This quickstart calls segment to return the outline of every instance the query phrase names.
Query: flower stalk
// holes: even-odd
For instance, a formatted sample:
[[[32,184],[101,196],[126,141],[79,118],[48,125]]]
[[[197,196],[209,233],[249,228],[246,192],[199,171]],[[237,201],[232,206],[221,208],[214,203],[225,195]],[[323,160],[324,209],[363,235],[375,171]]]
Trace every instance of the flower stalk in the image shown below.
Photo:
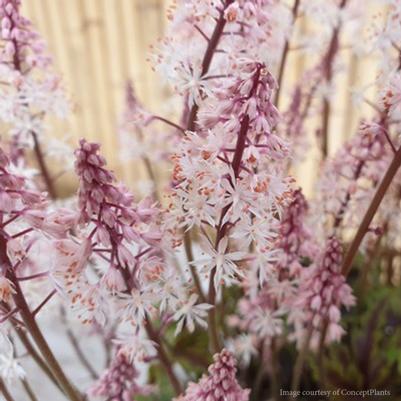
[[[401,147],[399,147],[392,160],[386,172],[377,189],[373,198],[351,243],[345,255],[342,267],[342,273],[346,276],[348,275],[352,267],[352,263],[365,236],[369,229],[371,223],[387,191],[401,165]]]

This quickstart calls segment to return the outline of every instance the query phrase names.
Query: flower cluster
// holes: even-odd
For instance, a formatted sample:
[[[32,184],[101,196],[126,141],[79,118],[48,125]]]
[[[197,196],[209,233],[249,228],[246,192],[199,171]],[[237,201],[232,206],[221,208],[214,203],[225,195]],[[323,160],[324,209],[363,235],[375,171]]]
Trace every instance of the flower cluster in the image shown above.
[[[297,298],[294,302],[294,308],[289,317],[289,321],[293,323],[295,327],[295,334],[300,345],[307,338],[312,348],[316,348],[321,343],[334,341],[338,341],[345,332],[340,325],[341,309],[342,306],[349,308],[355,304],[355,298],[352,294],[352,290],[347,283],[341,271],[342,252],[342,248],[338,240],[334,236],[327,241],[326,248],[314,266],[304,270],[304,277],[301,277],[300,285]]]
[[[198,383],[190,383],[184,395],[175,399],[177,401],[221,401],[225,400],[236,401],[247,401],[249,398],[249,390],[242,389],[236,380],[236,363],[234,358],[228,350],[224,349],[218,354],[214,355],[214,362],[208,369],[208,375],[203,376]]]
[[[328,224],[336,230],[340,229],[343,223],[347,221],[347,227],[357,225],[364,210],[361,205],[369,202],[375,189],[383,174],[391,156],[391,148],[386,139],[386,127],[379,123],[373,122],[361,122],[358,133],[341,148],[333,158],[327,160],[318,184],[317,208],[320,204],[323,209],[319,214],[321,218],[326,219],[321,223]]]
[[[145,273],[140,269],[141,257],[145,256],[150,259],[157,265],[158,258],[154,253],[154,247],[160,239],[160,233],[148,223],[158,212],[147,199],[134,207],[132,196],[124,187],[113,185],[114,178],[113,174],[105,168],[106,161],[99,153],[99,145],[82,140],[76,152],[76,170],[80,180],[80,187],[78,197],[79,214],[78,219],[82,225],[79,235],[80,242],[69,238],[59,240],[56,244],[56,256],[64,261],[60,266],[56,267],[55,274],[62,282],[61,284],[69,293],[73,303],[84,307],[84,319],[90,321],[96,316],[102,320],[105,318],[104,311],[107,306],[104,296],[106,292],[113,294],[126,291],[140,291],[141,276]],[[94,283],[89,280],[86,264],[93,255],[104,262],[98,266],[102,273],[100,279]]]
[[[243,59],[258,60],[274,68],[279,64],[280,51],[291,28],[291,17],[286,6],[280,2],[268,0],[255,1],[251,0],[221,0],[204,4],[192,0],[188,1],[179,0],[170,11],[170,18],[172,22],[170,27],[171,33],[166,36],[155,53],[154,60],[155,69],[161,72],[161,76],[166,77],[178,94],[184,97],[189,107],[202,104],[204,100],[214,93],[214,89],[222,76],[230,75],[232,70],[236,70],[239,61]],[[213,55],[212,47],[218,44],[221,54]]]
[[[127,359],[124,354],[118,353],[110,364],[108,368],[90,390],[89,394],[96,397],[102,397],[112,401],[129,401],[133,399],[133,397],[140,395],[147,395],[151,392],[151,388],[143,387],[137,384],[138,370]]]
[[[271,76],[262,64],[245,62],[243,66],[242,75],[226,88],[227,93],[231,93],[229,100],[216,99],[214,111],[202,109],[200,113],[199,125],[205,128],[204,133],[188,133],[183,143],[182,151],[174,157],[174,177],[175,181],[173,218],[181,220],[181,225],[187,229],[193,227],[213,227],[216,231],[216,246],[212,245],[212,240],[206,236],[203,248],[207,255],[208,264],[204,264],[204,258],[195,262],[201,265],[208,276],[215,267],[214,284],[217,289],[221,282],[229,283],[244,275],[235,262],[244,258],[250,243],[254,242],[261,257],[268,261],[270,256],[272,240],[275,236],[274,213],[280,213],[288,198],[289,179],[280,177],[275,174],[275,163],[269,168],[258,168],[266,165],[268,160],[279,163],[286,153],[286,147],[272,131],[277,119],[277,112],[270,100],[274,83]],[[228,240],[229,236],[242,248],[236,252],[228,252]],[[261,259],[255,268],[264,268]],[[239,230],[232,230],[233,225]],[[244,239],[239,244],[238,238]]]
[[[0,121],[9,128],[6,137],[1,139],[22,154],[11,162],[22,167],[21,172],[28,173],[23,155],[26,149],[34,149],[40,167],[41,173],[51,195],[54,196],[54,190],[50,183],[49,174],[44,159],[45,152],[41,146],[45,133],[44,115],[53,115],[58,118],[65,118],[68,113],[69,106],[58,76],[51,71],[51,58],[47,55],[45,45],[38,33],[34,31],[32,23],[20,14],[21,0],[1,0],[0,5],[0,20],[1,24],[0,37],[2,44],[2,50],[0,56],[0,67],[2,100],[0,106]],[[56,148],[67,147],[61,140],[48,142],[48,154],[55,153]],[[71,157],[71,153],[57,152],[58,159],[67,161]]]
[[[294,307],[297,291],[304,274],[304,269],[301,263],[303,259],[313,260],[316,256],[317,248],[312,235],[306,224],[308,206],[305,198],[299,188],[292,193],[292,199],[284,211],[275,242],[276,254],[275,260],[266,271],[265,276],[254,280],[250,279],[245,285],[246,296],[241,299],[238,305],[238,313],[241,318],[230,316],[230,323],[251,335],[252,341],[246,349],[238,343],[234,343],[234,349],[241,357],[252,349],[253,345],[260,342],[270,344],[272,339],[283,334],[285,325],[285,319]]]

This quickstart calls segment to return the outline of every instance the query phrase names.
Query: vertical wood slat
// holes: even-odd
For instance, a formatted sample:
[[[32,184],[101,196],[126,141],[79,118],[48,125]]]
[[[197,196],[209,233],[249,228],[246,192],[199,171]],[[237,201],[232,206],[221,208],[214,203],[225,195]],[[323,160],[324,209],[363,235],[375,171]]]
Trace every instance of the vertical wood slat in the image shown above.
[[[94,135],[100,135],[103,139],[104,148],[103,152],[108,159],[114,155],[116,146],[114,128],[112,121],[115,117],[112,102],[110,102],[109,85],[110,80],[107,55],[105,53],[105,44],[104,35],[101,34],[104,29],[104,17],[98,11],[97,0],[86,0],[80,3],[80,10],[84,18],[84,23],[82,27],[86,40],[90,73],[93,78],[94,85],[92,86],[91,101],[95,102],[99,127],[99,133]],[[117,161],[113,160],[114,164]]]
[[[72,61],[76,66],[76,75],[71,79],[76,79],[80,86],[80,89],[77,98],[77,106],[80,119],[85,121],[85,132],[76,133],[76,137],[86,137],[91,140],[99,139],[100,131],[100,122],[98,118],[99,110],[97,109],[94,77],[91,70],[91,60],[90,49],[88,52],[88,37],[86,29],[86,23],[85,18],[81,11],[81,0],[70,0],[67,7],[63,0],[59,10],[59,14],[65,11],[69,24],[69,37],[65,39],[71,42],[74,53],[74,58]],[[60,14],[59,18],[63,18]]]

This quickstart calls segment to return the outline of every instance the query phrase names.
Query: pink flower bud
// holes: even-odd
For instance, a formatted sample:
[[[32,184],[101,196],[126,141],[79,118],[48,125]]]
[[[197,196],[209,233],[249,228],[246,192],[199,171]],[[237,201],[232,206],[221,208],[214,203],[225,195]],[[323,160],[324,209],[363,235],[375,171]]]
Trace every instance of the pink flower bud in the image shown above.
[[[3,28],[1,32],[2,32],[2,38],[7,40],[11,38],[11,34],[9,29],[5,28]],[[13,52],[12,54],[14,54],[15,50],[15,48]],[[14,45],[13,46],[14,48]]]
[[[340,319],[341,315],[339,309],[335,305],[331,305],[329,309],[329,319],[333,322],[338,322]]]
[[[9,30],[10,30],[11,26],[11,20],[7,17],[3,17],[1,21],[1,27],[4,31],[4,29]]]
[[[311,309],[314,310],[319,310],[321,306],[322,302],[321,296],[317,295],[312,299],[311,304]]]

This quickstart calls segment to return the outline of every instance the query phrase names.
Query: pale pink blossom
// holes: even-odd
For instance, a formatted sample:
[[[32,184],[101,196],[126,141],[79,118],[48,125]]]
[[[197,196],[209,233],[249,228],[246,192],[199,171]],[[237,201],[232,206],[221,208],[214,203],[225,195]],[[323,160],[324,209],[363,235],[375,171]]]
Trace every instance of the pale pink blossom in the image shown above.
[[[209,274],[215,267],[216,273],[214,279],[214,285],[216,289],[220,288],[222,282],[229,284],[236,281],[243,276],[242,269],[236,264],[240,261],[244,259],[247,254],[244,252],[228,252],[228,238],[224,237],[219,242],[216,249],[205,239],[202,244],[205,255],[204,257],[195,261],[194,264],[199,265]]]
[[[192,294],[187,300],[183,301],[183,305],[174,314],[173,318],[177,323],[175,334],[179,334],[182,330],[184,326],[192,333],[195,329],[195,324],[207,329],[207,324],[205,320],[207,316],[207,311],[214,306],[205,303],[199,304],[197,302],[199,297],[195,294]]]
[[[302,336],[308,334],[313,336],[310,343],[312,347],[317,346],[318,340],[322,334],[325,325],[327,325],[327,332],[323,342],[338,341],[344,332],[340,324],[341,315],[340,310],[341,307],[349,308],[354,305],[356,301],[351,288],[346,282],[345,278],[341,272],[342,248],[338,240],[334,236],[327,241],[326,248],[315,265],[305,269],[300,279],[300,284],[298,296],[294,301],[293,309],[294,313],[290,318],[294,325],[299,328],[299,322],[296,322],[297,316],[301,318],[303,327],[297,335]],[[304,312],[299,315],[296,313],[296,309],[300,309]]]

